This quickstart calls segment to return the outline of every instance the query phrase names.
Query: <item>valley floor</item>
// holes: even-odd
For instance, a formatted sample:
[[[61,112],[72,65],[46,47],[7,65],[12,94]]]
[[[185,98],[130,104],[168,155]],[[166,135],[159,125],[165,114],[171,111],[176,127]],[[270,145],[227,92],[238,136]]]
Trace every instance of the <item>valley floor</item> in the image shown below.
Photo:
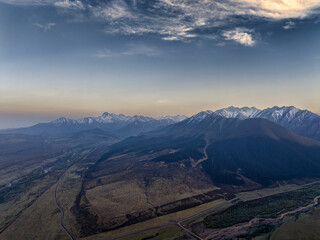
[[[52,143],[48,144],[40,139],[26,139],[29,145],[21,144],[19,151],[15,148],[11,153],[6,140],[7,148],[2,148],[0,163],[0,239],[8,240],[15,239],[55,239],[112,240],[121,239],[125,240],[198,239],[220,239],[238,237],[249,238],[261,235],[275,240],[286,239],[282,236],[291,236],[297,231],[310,239],[315,239],[311,231],[319,221],[320,210],[309,213],[317,203],[316,198],[320,193],[318,179],[287,183],[283,182],[271,188],[249,189],[236,189],[213,186],[209,179],[203,176],[201,168],[186,168],[184,164],[179,164],[171,175],[174,179],[165,175],[173,169],[161,162],[153,162],[153,169],[159,173],[156,178],[153,171],[148,179],[143,173],[141,178],[137,178],[138,170],[133,169],[140,164],[140,169],[150,168],[150,164],[145,158],[154,158],[154,152],[144,156],[135,165],[127,155],[122,163],[120,154],[118,164],[108,169],[109,162],[102,162],[107,169],[101,175],[98,170],[88,177],[88,171],[93,166],[100,166],[97,163],[109,145],[76,145],[71,142]],[[82,217],[93,223],[101,223],[94,211],[104,210],[102,217],[112,213],[116,215],[120,210],[124,217],[133,209],[129,200],[134,200],[142,206],[141,211],[143,213],[146,201],[155,214],[148,218],[141,218],[113,230],[89,229],[78,220]],[[80,216],[78,207],[88,211],[94,205],[93,212],[83,211]],[[110,213],[104,204],[119,204],[108,206],[115,211]],[[302,215],[297,221],[289,218]],[[14,141],[26,141],[20,136]],[[233,223],[229,218],[241,220]],[[214,216],[219,216],[219,225]],[[132,159],[137,160],[137,156],[133,154]],[[271,209],[277,212],[265,212]],[[268,205],[270,200],[274,205]],[[120,172],[113,172],[118,168]]]
[[[100,239],[110,239],[114,240],[119,239],[127,240],[132,239],[150,239],[154,240],[167,239],[249,239],[257,238],[262,239],[269,239],[273,232],[272,239],[282,239],[277,237],[282,230],[282,224],[289,218],[306,212],[310,212],[318,203],[318,199],[320,194],[319,181],[301,185],[289,184],[273,188],[269,188],[246,192],[239,193],[236,198],[228,201],[222,199],[193,208],[164,216],[154,219],[112,231],[91,236],[83,239],[87,240]],[[249,221],[234,225],[229,223],[232,226],[213,230],[207,227],[204,223],[205,218],[209,216],[214,216],[226,211],[232,207],[236,207],[244,201],[249,204],[249,209],[252,208],[251,201],[258,201],[258,211],[265,201],[272,201],[277,206],[278,204],[277,214],[275,215],[270,212],[266,215],[265,208],[261,208],[259,213],[254,213],[262,217],[253,216]],[[280,202],[274,201],[278,196],[282,197]],[[292,202],[292,196],[296,196],[296,201]],[[274,230],[279,227],[281,228],[274,233]],[[288,206],[290,202],[292,206]],[[238,219],[237,217],[232,217]]]

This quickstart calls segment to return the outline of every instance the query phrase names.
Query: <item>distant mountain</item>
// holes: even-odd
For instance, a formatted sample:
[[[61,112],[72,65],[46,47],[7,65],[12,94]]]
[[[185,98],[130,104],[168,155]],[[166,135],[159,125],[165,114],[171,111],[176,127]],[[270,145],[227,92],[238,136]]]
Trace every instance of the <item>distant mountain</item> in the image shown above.
[[[232,107],[221,109],[214,112],[223,117],[230,118],[237,118],[242,120],[245,119],[250,118],[254,118],[261,110],[258,109],[254,107],[247,107],[239,108],[231,106]]]
[[[320,177],[320,142],[299,135],[271,121],[259,118],[240,120],[236,118],[226,118],[210,111],[204,111],[185,120],[153,132],[147,133],[137,137],[132,137],[114,145],[109,155],[136,153],[136,155],[152,153],[158,156],[150,161],[163,162],[167,164],[180,162],[190,167],[202,166],[215,182],[230,184],[239,184],[248,180],[261,184],[268,184],[276,180],[304,177]]]
[[[14,129],[4,130],[0,131],[3,133],[15,133],[39,135],[43,135],[54,136],[54,137],[68,135],[83,131],[95,129],[100,129],[109,134],[116,135],[119,137],[123,137],[137,135],[143,132],[149,131],[175,123],[186,118],[187,117],[179,115],[177,116],[169,116],[156,118],[134,115],[136,116],[129,116],[121,114],[116,114],[105,112],[101,116],[95,117],[88,117],[75,120],[63,117],[47,123],[40,123],[30,127]]]
[[[242,108],[231,107],[219,110],[215,112],[217,114],[223,117],[230,118],[237,118],[241,120],[251,118],[264,118],[279,124],[292,130],[298,134],[304,136],[320,140],[320,116],[307,110],[301,110],[292,106],[286,107],[282,107],[274,106],[274,107],[261,110],[254,108],[255,107],[250,108],[246,107]]]
[[[159,117],[155,118],[143,116],[129,116],[121,114],[116,114],[105,112],[101,116],[95,117],[88,117],[75,120],[62,117],[48,123],[41,123],[31,127],[6,130],[1,130],[0,133],[18,133],[40,135],[61,136],[87,130],[98,128],[110,134],[115,134],[119,137],[135,136],[141,133],[155,130],[155,129],[179,122],[188,118],[183,115]],[[246,107],[240,108],[231,106],[227,108],[221,109],[214,112],[209,110],[198,114],[189,118],[189,122],[195,120],[196,118],[201,119],[207,115],[214,114],[226,118],[234,118],[242,120],[253,118],[263,118],[275,122],[291,130],[300,135],[320,140],[320,116],[307,110],[301,110],[292,106],[288,107],[274,107],[261,110],[254,107]]]
[[[173,116],[167,116],[157,117],[156,120],[165,121],[167,121],[169,123],[174,123],[179,122],[187,118],[186,116],[182,115],[177,115]]]
[[[280,107],[274,106],[276,107],[265,109],[258,113],[255,117],[264,118],[273,121],[282,125],[290,129],[303,136],[314,138],[320,140],[320,116],[311,112],[307,110],[301,110],[294,107],[293,106],[289,107]]]

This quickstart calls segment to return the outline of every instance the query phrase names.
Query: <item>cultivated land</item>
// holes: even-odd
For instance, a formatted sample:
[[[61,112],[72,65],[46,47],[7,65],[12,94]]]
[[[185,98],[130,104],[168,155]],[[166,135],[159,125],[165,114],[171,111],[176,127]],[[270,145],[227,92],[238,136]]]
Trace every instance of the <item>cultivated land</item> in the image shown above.
[[[129,226],[124,227],[119,229],[83,238],[84,239],[95,239],[118,238],[122,239],[122,236],[132,237],[137,235],[146,237],[150,232],[157,232],[167,228],[177,230],[174,232],[181,232],[181,228],[175,225],[177,222],[181,221],[205,211],[215,208],[223,203],[227,203],[224,199],[221,199],[208,203],[192,208],[174,213],[159,217]],[[152,230],[147,230],[151,228],[156,228]]]
[[[186,210],[160,217],[140,223],[108,232],[99,234],[84,238],[83,239],[141,239],[163,239],[161,234],[167,234],[165,239],[175,239],[177,235],[185,236],[180,239],[187,239],[188,233],[178,226],[179,223],[200,236],[203,234],[199,232],[199,225],[206,217],[226,210],[231,206],[237,207],[237,199],[234,201],[219,200]],[[280,195],[280,201],[291,201],[293,196],[297,196],[291,208],[286,205],[281,208],[280,204],[275,203],[282,212],[286,212],[302,205],[306,205],[312,201],[312,197],[320,191],[318,187],[312,187],[308,184],[300,186],[293,184],[272,188],[263,189],[259,190],[259,194],[270,196],[277,199]],[[277,222],[277,225],[263,224],[254,226],[254,231],[245,234],[248,236],[256,236],[269,234],[282,222]],[[264,202],[269,202],[270,198],[261,197],[255,197],[256,201],[262,205],[256,203],[257,208],[265,209],[263,205]],[[258,191],[253,191],[240,194],[251,198]],[[304,194],[307,194],[307,199],[302,198]],[[264,213],[261,210],[258,215]],[[317,180],[314,184],[318,184]],[[205,230],[203,227],[201,231]]]

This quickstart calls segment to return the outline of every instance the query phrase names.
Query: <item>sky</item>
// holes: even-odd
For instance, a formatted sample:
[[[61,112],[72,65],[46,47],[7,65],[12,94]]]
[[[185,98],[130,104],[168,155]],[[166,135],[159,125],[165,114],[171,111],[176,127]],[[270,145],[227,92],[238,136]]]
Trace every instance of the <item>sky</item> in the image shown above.
[[[184,114],[188,116],[207,109],[213,110],[230,106],[253,106],[261,108],[290,105],[320,113],[320,0],[132,0],[0,0],[0,128],[20,127],[51,120],[61,116],[73,118],[100,115],[104,112],[122,113],[131,115],[138,114],[152,116]]]

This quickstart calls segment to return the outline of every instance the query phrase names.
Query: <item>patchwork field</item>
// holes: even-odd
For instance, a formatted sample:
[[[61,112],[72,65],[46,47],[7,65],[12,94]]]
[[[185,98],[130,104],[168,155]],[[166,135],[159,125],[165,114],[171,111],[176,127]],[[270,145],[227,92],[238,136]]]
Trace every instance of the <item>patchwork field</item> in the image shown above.
[[[205,211],[216,207],[223,203],[227,202],[223,199],[219,199],[196,207],[185,210],[162,216],[139,223],[111,231],[95,235],[88,237],[80,238],[86,240],[93,240],[97,239],[98,240],[118,238],[121,239],[130,239],[130,237],[136,238],[139,237],[148,237],[151,233],[155,234],[163,231],[163,229],[172,229],[168,232],[173,232],[174,236],[181,233],[181,229],[174,224],[179,221],[183,220]],[[145,230],[150,228],[157,228],[149,231]],[[125,235],[128,235],[128,237],[120,237]],[[135,232],[140,232],[136,234]]]

